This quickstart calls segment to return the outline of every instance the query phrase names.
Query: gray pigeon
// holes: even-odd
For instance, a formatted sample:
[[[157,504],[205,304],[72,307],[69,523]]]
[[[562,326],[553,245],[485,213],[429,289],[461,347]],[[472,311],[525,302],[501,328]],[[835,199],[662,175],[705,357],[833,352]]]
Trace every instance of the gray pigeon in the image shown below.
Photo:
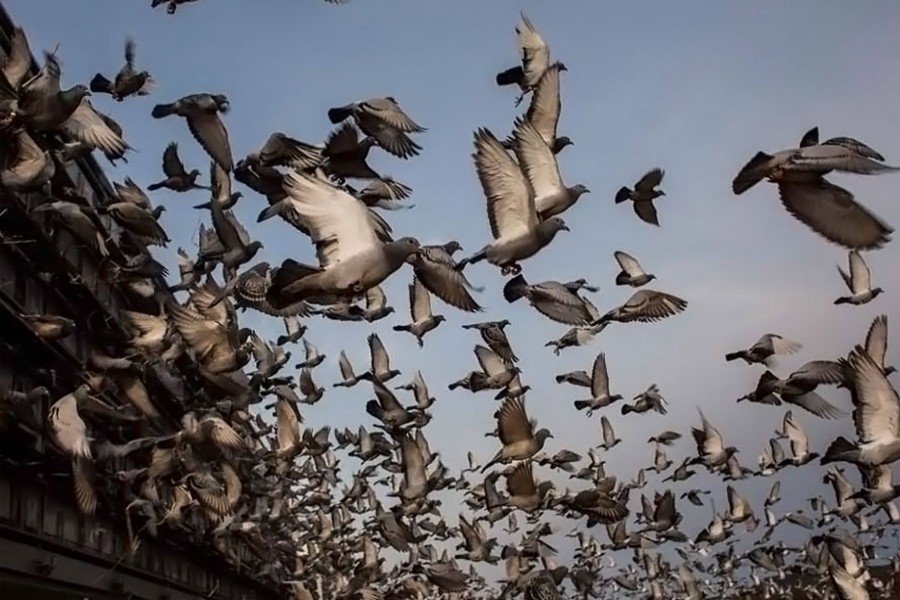
[[[90,90],[95,93],[109,94],[115,100],[119,102],[132,95],[143,96],[148,95],[153,88],[154,82],[148,71],[137,71],[134,67],[136,44],[132,38],[128,37],[125,42],[125,64],[116,75],[113,82],[98,72],[90,82]]]
[[[615,200],[617,204],[630,200],[633,201],[633,208],[638,217],[645,222],[654,225],[659,226],[657,211],[653,203],[654,199],[660,196],[664,196],[665,192],[656,188],[660,185],[665,172],[659,168],[654,168],[645,174],[635,185],[634,190],[622,186],[616,195]]]
[[[424,132],[428,130],[420,126],[407,115],[392,96],[382,98],[372,98],[328,110],[328,117],[332,124],[337,124],[351,117],[362,132],[376,140],[381,148],[399,158],[407,159],[418,154],[421,149],[407,134]]]
[[[10,155],[14,158],[0,171],[0,182],[4,186],[16,191],[25,193],[33,191],[44,190],[46,196],[50,195],[50,182],[56,171],[56,165],[50,153],[41,149],[27,131],[21,130],[15,135],[14,149]]]
[[[199,93],[186,96],[168,104],[157,104],[152,111],[153,118],[159,119],[172,115],[184,117],[192,135],[210,157],[218,163],[229,174],[233,169],[234,165],[228,133],[218,114],[228,112],[230,105],[228,98],[222,94]]]
[[[518,262],[533,256],[550,243],[560,230],[569,230],[562,218],[553,217],[540,222],[536,211],[534,192],[518,163],[504,149],[499,141],[489,130],[482,128],[475,132],[475,148],[474,158],[477,173],[487,200],[488,216],[494,241],[473,256],[460,262],[459,268],[487,259],[490,263],[500,266],[502,274],[518,274],[521,270]],[[524,163],[522,137],[540,138],[532,126],[521,121],[515,132],[517,158]]]
[[[562,63],[556,63],[548,68],[541,77],[535,89],[528,109],[524,117],[535,128],[555,155],[562,151],[562,149],[574,143],[568,136],[557,137],[557,130],[561,109],[560,86],[560,72],[568,70]],[[514,146],[514,138],[510,137],[503,142],[504,147],[511,150]]]
[[[624,323],[629,322],[655,322],[682,312],[687,308],[687,301],[670,294],[647,289],[637,291],[622,305],[609,311],[594,322],[595,325],[600,325],[615,321]]]
[[[615,251],[614,256],[621,270],[617,275],[615,281],[618,286],[626,285],[637,288],[649,283],[651,280],[656,279],[656,275],[646,273],[641,266],[637,259],[631,255],[622,251]]]
[[[851,139],[838,140],[827,144],[803,146],[770,154],[759,152],[743,167],[732,182],[732,189],[735,195],[741,195],[766,178],[778,185],[780,198],[784,206],[795,218],[826,239],[849,249],[876,249],[888,242],[893,229],[857,202],[849,191],[825,180],[823,176],[832,170],[869,175],[896,171],[900,169],[886,165],[855,151],[861,144]]]
[[[472,285],[465,276],[463,272],[455,268],[454,253],[462,248],[457,241],[451,241],[443,245],[423,246],[412,262],[416,277],[428,291],[450,305],[467,312],[475,312],[483,310],[471,295],[468,290],[479,292],[484,290]]]
[[[310,299],[319,303],[323,296],[350,298],[364,294],[369,289],[381,283],[419,252],[420,244],[415,238],[408,237],[384,244],[376,234],[367,207],[347,192],[315,177],[293,172],[285,177],[285,188],[293,208],[309,227],[312,239],[316,244],[320,267],[301,264],[289,258],[274,275],[267,297],[272,306],[279,308],[301,299]]]
[[[423,347],[423,339],[426,334],[434,329],[442,322],[446,320],[445,316],[432,314],[430,298],[428,291],[418,279],[414,278],[413,283],[409,285],[409,293],[410,311],[412,320],[410,324],[404,325],[397,325],[393,326],[393,331],[406,331],[415,336],[419,347]]]
[[[564,186],[558,164],[551,148],[541,136],[533,124],[518,118],[514,122],[516,128],[514,134],[514,149],[521,168],[528,180],[535,198],[535,208],[541,221],[563,213],[574,205],[581,196],[591,190],[581,184],[571,187]]]
[[[871,284],[871,273],[863,258],[858,251],[852,249],[849,253],[849,275],[838,265],[838,272],[852,295],[836,298],[834,305],[843,304],[861,305],[866,304],[882,293],[883,289],[879,287],[873,288]]]
[[[517,85],[522,93],[516,98],[516,107],[520,104],[526,94],[535,88],[550,64],[550,55],[549,48],[546,43],[525,14],[521,12],[521,23],[515,28],[520,56],[520,65],[507,69],[497,74],[495,79],[498,86]]]
[[[563,284],[555,281],[547,281],[530,285],[520,273],[507,282],[503,290],[504,297],[511,304],[524,296],[536,310],[553,321],[569,325],[585,325],[600,317],[597,309],[586,299],[571,290]]]

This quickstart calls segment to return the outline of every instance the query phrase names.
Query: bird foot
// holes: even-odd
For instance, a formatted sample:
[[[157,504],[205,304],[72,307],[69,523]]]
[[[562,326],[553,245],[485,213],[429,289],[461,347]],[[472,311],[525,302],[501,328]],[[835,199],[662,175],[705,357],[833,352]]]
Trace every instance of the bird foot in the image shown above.
[[[512,263],[501,268],[501,274],[505,276],[506,275],[518,275],[522,270],[521,266],[515,263]]]

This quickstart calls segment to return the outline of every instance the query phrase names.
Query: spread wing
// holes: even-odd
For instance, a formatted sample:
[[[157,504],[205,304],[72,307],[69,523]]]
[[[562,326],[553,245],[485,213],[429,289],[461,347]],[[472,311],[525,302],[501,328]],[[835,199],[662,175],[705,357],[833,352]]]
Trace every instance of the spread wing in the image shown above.
[[[851,286],[851,292],[856,293],[863,292],[871,288],[871,274],[869,269],[859,252],[852,250],[849,254],[849,259]]]
[[[10,51],[4,61],[0,70],[5,78],[14,88],[19,86],[31,67],[31,53],[25,32],[22,28],[16,27],[13,32],[10,39]]]
[[[534,126],[547,145],[552,145],[555,141],[561,110],[560,79],[560,73],[563,68],[561,64],[557,63],[548,68],[541,77],[535,89],[525,118]]]
[[[872,323],[868,331],[865,342],[865,348],[870,357],[880,366],[884,369],[887,346],[888,324],[887,315],[879,315]]]
[[[536,82],[549,66],[549,49],[546,43],[523,11],[521,17],[522,21],[520,25],[516,27],[517,38],[523,70],[527,82]]]
[[[850,249],[876,249],[884,245],[889,239],[893,229],[856,201],[850,192],[821,178],[811,181],[779,181],[779,194],[784,207],[798,220],[827,240]]]
[[[856,406],[853,412],[853,419],[861,443],[890,443],[896,441],[900,433],[900,399],[881,369],[862,347],[857,346],[850,356],[849,361],[854,373],[854,390],[853,400]]]
[[[495,239],[517,237],[533,230],[537,225],[537,218],[532,190],[525,175],[517,163],[490,131],[482,128],[475,132],[475,144],[476,150],[473,155],[477,173],[487,200],[487,208],[492,234]]]
[[[631,277],[635,277],[644,274],[644,272],[639,262],[632,256],[622,251],[615,251],[614,256],[621,269]]]
[[[526,121],[517,118],[514,134],[515,143],[514,147],[517,158],[534,192],[535,199],[539,199],[556,194],[564,190],[556,159],[551,149],[534,126]]]
[[[284,188],[294,209],[310,231],[311,239],[316,243],[320,266],[326,269],[359,255],[367,253],[381,245],[372,225],[367,208],[350,194],[320,179],[295,172],[285,175]]]
[[[122,156],[129,147],[122,137],[110,128],[93,107],[89,100],[85,98],[74,112],[64,123],[62,128],[65,133],[76,140],[101,151],[110,156]]]

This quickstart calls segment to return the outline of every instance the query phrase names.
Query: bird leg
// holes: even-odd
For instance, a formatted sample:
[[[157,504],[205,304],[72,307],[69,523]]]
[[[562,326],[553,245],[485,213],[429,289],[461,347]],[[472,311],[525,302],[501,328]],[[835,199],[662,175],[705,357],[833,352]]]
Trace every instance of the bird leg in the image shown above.
[[[501,268],[501,274],[505,276],[506,275],[518,275],[522,270],[520,265],[516,263],[511,263],[506,265]]]
[[[514,106],[518,108],[523,101],[525,96],[525,92],[524,91],[516,98]]]

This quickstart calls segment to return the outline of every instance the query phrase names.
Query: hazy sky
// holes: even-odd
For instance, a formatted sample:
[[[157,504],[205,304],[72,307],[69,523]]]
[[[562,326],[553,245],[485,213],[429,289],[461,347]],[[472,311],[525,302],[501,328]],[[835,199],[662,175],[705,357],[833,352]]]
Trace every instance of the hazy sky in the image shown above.
[[[497,440],[485,437],[495,405],[490,396],[448,391],[446,385],[477,365],[471,350],[479,336],[458,326],[476,320],[509,318],[510,336],[533,390],[528,396],[528,411],[557,435],[548,448],[581,450],[599,442],[598,415],[590,420],[571,406],[584,392],[553,383],[553,374],[589,367],[597,351],[606,351],[613,391],[630,398],[656,382],[670,403],[670,417],[608,415],[625,442],[607,455],[609,472],[627,478],[652,456],[646,437],[667,427],[687,435],[669,454],[676,461],[694,450],[688,430],[701,406],[751,468],[784,410],[734,402],[754,386],[761,369],[723,361],[724,352],[750,345],[763,332],[777,332],[806,344],[801,354],[781,360],[781,374],[811,359],[834,358],[861,342],[874,315],[889,314],[895,344],[900,326],[900,250],[896,242],[866,258],[885,294],[863,308],[831,305],[845,291],[834,265],[847,263],[846,252],[816,236],[784,212],[773,186],[765,184],[738,198],[729,191],[733,175],[757,151],[793,147],[806,130],[817,124],[823,137],[850,135],[868,142],[895,164],[900,163],[900,75],[892,58],[900,55],[900,3],[825,0],[732,2],[599,2],[358,0],[337,7],[315,0],[205,0],[181,7],[174,17],[149,7],[149,0],[4,0],[15,21],[26,27],[35,54],[60,44],[64,86],[88,81],[97,70],[112,76],[121,65],[125,34],[137,39],[137,66],[151,70],[159,84],[153,96],[116,103],[104,96],[93,101],[122,124],[134,151],[128,164],[106,170],[113,181],[129,176],[145,186],[161,178],[161,154],[168,141],[178,141],[187,168],[207,169],[209,162],[180,119],[151,120],[151,105],[197,92],[226,93],[233,109],[225,118],[236,159],[258,148],[274,130],[317,144],[328,134],[327,108],[367,97],[392,95],[428,132],[417,137],[425,151],[407,162],[373,150],[373,165],[413,187],[416,209],[386,214],[396,233],[434,244],[457,238],[470,254],[489,240],[484,200],[471,159],[473,129],[484,125],[502,137],[512,128],[516,90],[496,87],[493,75],[517,62],[514,29],[523,8],[569,72],[562,74],[563,113],[558,131],[576,141],[559,156],[565,183],[583,183],[593,190],[565,215],[572,229],[524,267],[529,280],[585,278],[603,289],[593,300],[603,311],[625,300],[632,290],[614,286],[614,249],[630,251],[658,278],[653,287],[684,297],[690,305],[684,314],[656,324],[612,325],[587,347],[567,350],[558,358],[543,344],[566,331],[523,304],[510,306],[502,299],[500,273],[485,263],[469,268],[469,278],[487,289],[478,299],[488,311],[472,318],[434,300],[434,309],[449,318],[418,350],[412,337],[390,329],[408,318],[407,290],[412,270],[405,268],[386,283],[387,296],[399,313],[374,325],[310,319],[308,338],[330,357],[314,374],[329,389],[320,404],[306,411],[309,425],[372,423],[364,408],[369,389],[335,390],[337,354],[343,347],[359,370],[368,360],[365,338],[373,330],[380,333],[405,380],[420,368],[438,400],[427,436],[449,465],[461,467],[468,449],[484,460],[495,451]],[[266,201],[245,189],[236,211],[252,234],[266,245],[260,257],[278,265],[286,257],[311,260],[311,243],[280,222],[254,223]],[[193,253],[197,225],[209,215],[189,208],[204,200],[204,192],[180,195],[162,190],[152,198],[168,208],[162,219],[174,243],[156,255],[174,270],[173,251],[180,245]],[[890,224],[900,225],[900,175],[878,177],[830,176]],[[658,229],[639,221],[629,205],[614,205],[614,192],[655,166],[666,168]],[[820,453],[834,432],[852,433],[849,420],[828,424],[796,409]],[[281,331],[281,322],[248,314],[243,321],[273,340]],[[784,495],[805,494],[802,484],[821,479],[816,466],[809,480],[790,473]],[[756,501],[772,481],[747,481],[737,487]],[[709,510],[699,509],[690,535],[709,519]],[[834,389],[824,394],[846,409],[850,402]]]

